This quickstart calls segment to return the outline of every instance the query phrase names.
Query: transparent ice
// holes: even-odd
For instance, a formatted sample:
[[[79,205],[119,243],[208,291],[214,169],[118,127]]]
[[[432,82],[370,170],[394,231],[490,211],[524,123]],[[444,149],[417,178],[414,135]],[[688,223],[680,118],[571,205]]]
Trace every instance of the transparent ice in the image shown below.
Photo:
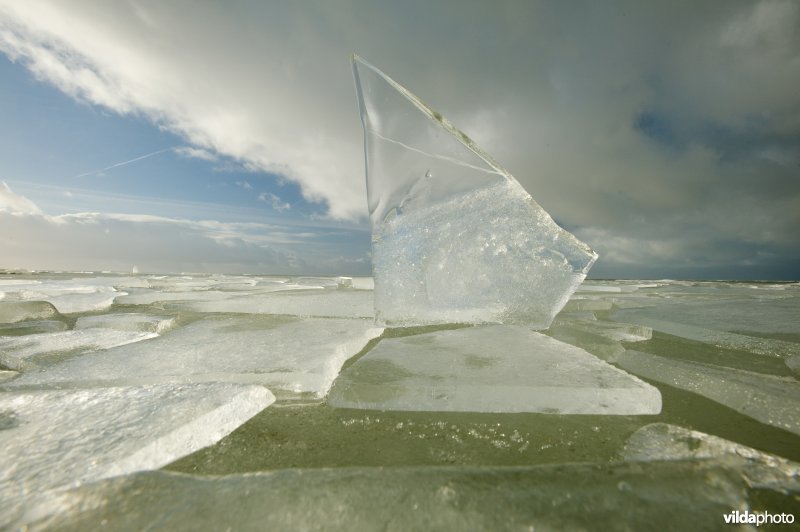
[[[128,530],[386,530],[652,530],[653,523],[668,524],[663,530],[721,530],[722,513],[747,508],[746,485],[741,476],[714,463],[687,462],[617,463],[514,467],[414,467],[388,468],[366,467],[294,469],[259,473],[201,477],[158,471],[99,481],[38,501],[38,507],[30,511],[23,522],[34,523],[33,529],[76,531],[103,529]]]
[[[0,469],[0,517],[5,518],[33,496],[46,490],[162,466],[179,457],[215,442],[274,401],[272,394],[262,386],[212,383],[208,384],[97,388],[70,390],[35,390],[16,393],[0,393],[0,442],[5,458]]]
[[[487,325],[395,338],[384,338],[368,353],[342,372],[330,392],[328,402],[332,406],[386,410],[494,412],[540,412],[564,414],[658,414],[661,409],[661,396],[656,388],[604,362],[583,350],[520,326],[506,325]]]
[[[671,359],[643,352],[628,350],[617,358],[616,363],[624,369],[634,374],[702,395],[759,421],[800,435],[800,382],[790,377],[782,377],[725,367]]]
[[[513,177],[463,133],[402,86],[362,59],[353,55],[353,67],[365,139],[368,202],[373,238],[373,265],[376,318],[379,322],[400,326],[454,322],[469,323],[521,323],[534,328],[545,329],[583,279],[597,256],[590,248],[556,224]]]
[[[621,455],[624,460],[642,460],[646,461],[663,460],[717,460],[731,462],[739,462],[738,467],[750,485],[759,488],[770,488],[800,492],[800,464],[723,438],[698,431],[664,423],[653,423],[640,428],[627,441]]]
[[[358,319],[300,319],[284,316],[225,315],[206,317],[140,345],[133,344],[82,355],[49,367],[42,371],[28,373],[13,382],[13,386],[29,387],[35,385],[82,386],[88,384],[148,384],[168,382],[197,382],[218,381],[266,384],[270,389],[294,393],[310,393],[321,397],[325,395],[345,361],[360,351],[369,340],[381,334],[382,329],[374,327],[372,320]],[[102,329],[87,329],[73,333],[123,333]]]

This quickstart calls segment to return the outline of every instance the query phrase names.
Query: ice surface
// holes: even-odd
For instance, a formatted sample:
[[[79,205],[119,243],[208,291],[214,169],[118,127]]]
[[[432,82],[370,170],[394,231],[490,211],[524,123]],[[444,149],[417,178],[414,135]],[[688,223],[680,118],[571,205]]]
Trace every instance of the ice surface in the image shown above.
[[[554,325],[577,329],[605,337],[612,340],[618,341],[633,342],[645,341],[652,338],[652,329],[646,326],[616,322],[580,319],[559,318]]]
[[[539,412],[565,414],[658,414],[661,408],[661,396],[657,389],[578,348],[519,326],[507,325],[491,325],[435,332],[406,337],[382,339],[377,346],[341,373],[330,392],[328,402],[331,406],[387,410],[501,412]]]
[[[75,330],[52,333],[33,334],[24,336],[0,337],[0,363],[10,368],[20,370],[30,370],[46,363],[48,358],[72,355],[105,349],[144,340],[155,337],[157,333],[134,331],[123,331],[107,329],[92,328],[92,329]]]
[[[800,434],[800,383],[790,377],[779,377],[735,369],[670,359],[637,351],[629,350],[618,357],[616,362],[621,367],[634,374],[702,395],[761,422]]]
[[[667,334],[731,349],[743,350],[762,355],[786,357],[800,353],[800,344],[793,342],[783,341],[778,339],[755,337],[735,333],[713,330],[691,325],[661,320],[640,315],[635,311],[620,311],[611,317],[615,319],[629,320],[652,328]]]
[[[44,320],[59,317],[59,312],[51,303],[43,301],[0,301],[0,323],[15,323],[28,320]]]
[[[786,364],[789,368],[796,376],[800,376],[800,355],[795,355],[786,359]]]
[[[648,308],[637,310],[623,310],[614,314],[622,321],[633,322],[628,318],[633,315],[645,318],[694,326],[717,331],[735,332],[746,335],[750,332],[767,333],[797,333],[797,325],[800,320],[800,292],[796,289],[775,291],[749,288],[740,286],[727,286],[722,283],[698,283],[698,286],[667,286],[656,292],[657,298],[650,297]]]
[[[369,291],[344,289],[338,290],[324,289],[326,290],[310,290],[256,294],[210,301],[187,303],[184,308],[198,312],[264,314],[316,317],[369,318],[374,316],[373,300]]]
[[[800,464],[715,436],[673,425],[662,423],[654,423],[638,429],[627,441],[621,457],[626,460],[648,460],[726,459],[731,457],[733,462],[739,462],[739,467],[747,479],[750,486],[800,492]]]
[[[26,284],[20,284],[12,285],[11,290],[6,289],[6,300],[33,301],[46,301],[51,303],[59,312],[64,314],[102,310],[109,307],[117,296],[126,292],[119,292],[113,287],[114,278],[91,278],[84,279],[32,281]]]
[[[110,314],[78,317],[74,327],[75,330],[94,328],[101,328],[112,329],[120,331],[132,331],[158,333],[160,334],[168,330],[174,326],[175,319],[168,317],[147,315],[139,313],[120,313],[116,314]]]
[[[599,311],[611,310],[614,306],[614,302],[607,300],[585,299],[570,299],[564,307],[563,312],[570,312]]]
[[[119,304],[132,305],[148,305],[159,302],[186,301],[213,301],[238,297],[239,294],[235,292],[227,292],[215,290],[182,291],[170,292],[150,290],[140,292],[117,296],[114,301]]]
[[[349,468],[294,470],[216,477],[201,477],[157,471],[101,481],[46,498],[14,525],[35,524],[31,528],[65,531],[112,530],[534,530],[538,531],[653,530],[655,522],[660,530],[721,530],[722,515],[734,510],[748,510],[746,482],[735,472],[706,462],[645,463],[631,462],[614,464],[577,464],[537,467],[504,467]]]
[[[217,441],[274,401],[272,394],[262,386],[218,383],[208,384],[102,388],[63,391],[57,390],[0,393],[0,413],[4,430],[0,430],[0,446],[3,450],[3,463],[0,469],[0,516],[8,516],[18,504],[47,489],[76,485],[80,483],[142,470],[158,468],[180,457]]]
[[[373,266],[376,320],[393,325],[412,325],[457,322],[488,322],[519,323],[545,329],[583,279],[598,255],[555,222],[508,173],[447,120],[373,66],[354,56],[353,66],[365,139],[368,203],[373,235]]]
[[[637,342],[647,340],[652,337],[652,329],[643,326],[598,320],[586,318],[583,311],[572,313],[562,312],[555,320],[547,332],[549,336],[570,344],[577,346],[609,362],[615,362],[617,357],[626,351],[621,342]]]
[[[50,320],[37,320],[33,321],[25,321],[13,323],[0,324],[0,337],[5,336],[17,336],[33,334],[58,332],[63,331],[68,329],[68,325],[62,321]]]
[[[38,372],[29,373],[13,382],[15,386],[50,384],[71,385],[121,384],[177,382],[228,381],[267,384],[271,389],[297,393],[306,392],[324,396],[345,361],[360,351],[369,340],[381,334],[382,329],[375,328],[371,320],[357,319],[300,319],[284,317],[246,316],[211,316],[172,331],[161,337],[138,345],[134,344],[76,357]]]
[[[0,383],[11,380],[18,376],[20,372],[8,370],[0,370]]]
[[[126,294],[125,292],[109,291],[101,290],[96,292],[67,294],[55,296],[49,296],[42,299],[51,302],[62,314],[89,312],[103,310],[108,308],[113,304],[115,297]]]

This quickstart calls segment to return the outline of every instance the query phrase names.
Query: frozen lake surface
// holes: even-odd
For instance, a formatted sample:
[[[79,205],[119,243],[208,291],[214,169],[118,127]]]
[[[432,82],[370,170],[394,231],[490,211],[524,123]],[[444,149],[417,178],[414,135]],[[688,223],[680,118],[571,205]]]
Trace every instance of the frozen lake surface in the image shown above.
[[[444,324],[410,328],[383,328],[375,326],[371,279],[206,275],[133,275],[53,273],[0,274],[0,527],[55,530],[118,529],[529,529],[544,530],[658,528],[670,530],[725,528],[723,515],[735,511],[789,512],[800,519],[800,283],[652,281],[585,281],[547,330],[533,332],[524,326]]]

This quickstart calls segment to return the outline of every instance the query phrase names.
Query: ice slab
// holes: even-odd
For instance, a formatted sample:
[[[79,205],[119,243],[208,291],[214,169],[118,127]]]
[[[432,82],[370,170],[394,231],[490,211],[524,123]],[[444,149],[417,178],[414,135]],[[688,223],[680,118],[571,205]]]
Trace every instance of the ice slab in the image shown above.
[[[67,324],[61,321],[51,320],[36,320],[34,321],[25,321],[7,324],[0,324],[0,337],[5,336],[19,336],[33,334],[60,332],[68,329]]]
[[[117,314],[111,314],[79,317],[75,324],[74,329],[79,330],[93,328],[99,328],[112,329],[120,331],[125,331],[148,332],[161,334],[174,326],[175,322],[175,318],[160,316],[155,316],[138,313],[119,313]]]
[[[185,291],[172,292],[155,290],[149,290],[141,292],[119,295],[115,298],[115,302],[119,304],[132,305],[149,305],[160,302],[187,301],[212,301],[237,297],[239,295],[235,292],[227,292],[215,290]]]
[[[655,388],[578,348],[519,326],[493,325],[427,333],[408,337],[382,339],[370,352],[341,372],[330,392],[328,402],[331,406],[386,410],[502,412],[538,412],[564,414],[659,414],[661,407],[661,393]]]
[[[30,528],[69,531],[106,529],[123,530],[438,530],[651,530],[656,522],[661,530],[720,530],[724,513],[749,509],[746,484],[736,472],[704,462],[648,463],[631,462],[615,464],[577,464],[537,467],[505,467],[349,468],[294,470],[215,477],[200,477],[157,471],[97,482],[45,499],[14,523],[15,529],[29,523]]]
[[[789,368],[796,376],[800,376],[800,355],[795,355],[786,359],[786,364]]]
[[[113,347],[140,341],[155,337],[156,333],[133,331],[124,331],[92,328],[94,329],[73,330],[53,333],[32,334],[24,336],[6,337],[0,337],[0,363],[9,368],[20,370],[30,370],[38,367],[46,363],[48,358],[69,356]]]
[[[800,492],[800,464],[762,451],[715,436],[681,427],[664,423],[653,423],[638,429],[625,444],[622,454],[623,460],[666,460],[713,459],[724,460],[730,458],[729,462],[739,462],[738,467],[747,479],[749,485],[754,487],[784,490]]]
[[[13,291],[6,291],[6,300],[31,301],[48,301],[61,313],[65,314],[101,310],[107,308],[113,303],[114,297],[126,293],[117,291],[112,285],[114,279],[108,278],[103,278],[101,283],[99,279],[53,280],[33,281],[27,284],[13,285]]]
[[[455,322],[523,323],[534,328],[546,328],[582,280],[597,257],[591,249],[555,223],[514,178],[462,132],[389,77],[357,56],[353,56],[353,68],[365,138],[368,205],[372,228],[375,313],[378,322],[401,326]]]
[[[766,424],[772,425],[800,435],[800,383],[790,377],[780,377],[729,368],[676,360],[637,351],[628,350],[617,358],[617,365],[632,373],[704,396]]]
[[[63,314],[78,313],[104,310],[108,308],[113,304],[115,297],[126,294],[126,292],[108,291],[98,291],[87,293],[77,293],[49,296],[41,298],[55,305],[57,310]]]
[[[26,500],[47,489],[79,485],[85,482],[142,470],[158,468],[178,458],[217,441],[274,401],[272,394],[263,386],[217,383],[208,384],[102,388],[64,391],[56,390],[0,393],[0,418],[4,430],[0,430],[0,446],[3,450],[3,464],[0,470],[0,515],[7,515]]]
[[[285,317],[257,316],[213,316],[194,322],[148,342],[128,345],[77,357],[49,367],[42,371],[29,373],[13,382],[15,387],[46,384],[79,385],[222,381],[261,383],[272,389],[295,393],[312,393],[320,397],[326,394],[344,362],[363,348],[369,340],[380,335],[383,329],[375,328],[371,320],[355,319],[300,319]]]
[[[563,312],[574,312],[597,311],[611,310],[614,306],[614,302],[610,300],[584,299],[570,299],[564,307]]]
[[[187,303],[184,308],[197,312],[267,314],[312,317],[364,318],[372,318],[374,314],[373,301],[370,293],[364,290],[332,289],[327,290],[309,290],[248,295],[218,300]]]
[[[755,337],[729,332],[713,330],[686,324],[661,320],[640,315],[635,312],[622,311],[613,315],[613,319],[627,320],[632,321],[670,335],[706,343],[720,347],[746,351],[761,355],[785,357],[800,354],[800,344],[776,339]]]
[[[759,290],[738,286],[727,286],[723,283],[698,283],[699,286],[681,287],[670,293],[661,292],[656,304],[641,310],[621,311],[615,314],[622,321],[632,322],[629,318],[632,314],[640,317],[688,325],[716,331],[739,333],[745,335],[749,332],[758,333],[796,333],[800,314],[800,293],[796,289],[779,291]]]
[[[44,301],[0,301],[0,323],[16,323],[28,320],[45,320],[58,317],[59,313],[52,303]]]
[[[625,288],[625,291],[634,291],[636,288],[617,286],[619,285],[604,285],[587,283],[583,283],[578,287],[577,292],[592,292],[615,293],[619,293],[623,292],[623,288]]]
[[[605,337],[611,340],[629,342],[638,342],[652,339],[652,328],[642,325],[596,320],[590,320],[578,318],[573,320],[567,317],[557,319],[557,321],[553,324],[561,327],[577,329]]]
[[[19,376],[19,372],[10,370],[0,370],[0,383],[11,380],[18,376]]]

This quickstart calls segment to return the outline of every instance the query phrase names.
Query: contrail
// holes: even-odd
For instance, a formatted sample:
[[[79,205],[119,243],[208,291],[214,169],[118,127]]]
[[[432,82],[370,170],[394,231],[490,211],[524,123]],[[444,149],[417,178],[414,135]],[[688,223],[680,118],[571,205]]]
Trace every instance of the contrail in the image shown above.
[[[174,146],[169,148],[160,150],[137,157],[133,159],[121,162],[99,169],[73,176],[73,178],[77,178],[91,175],[100,173],[118,167],[126,165],[132,163],[166,152],[175,150],[179,146]]]

